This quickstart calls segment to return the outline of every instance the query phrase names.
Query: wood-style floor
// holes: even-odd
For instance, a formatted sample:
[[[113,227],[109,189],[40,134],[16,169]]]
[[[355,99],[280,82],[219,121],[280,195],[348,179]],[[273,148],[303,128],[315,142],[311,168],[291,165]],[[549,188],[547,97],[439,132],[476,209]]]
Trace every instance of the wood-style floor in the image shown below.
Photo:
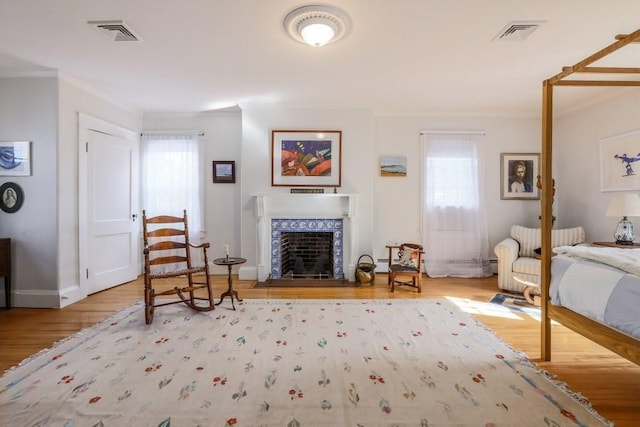
[[[426,279],[423,283],[423,291],[420,295],[412,288],[402,287],[391,293],[387,290],[385,274],[377,274],[375,286],[334,288],[255,288],[253,281],[234,281],[234,289],[238,291],[241,298],[333,299],[338,298],[454,298],[469,307],[474,317],[493,330],[515,349],[525,353],[543,369],[557,375],[557,379],[567,383],[570,389],[585,396],[599,413],[621,427],[640,426],[640,367],[624,359],[559,325],[553,327],[552,335],[554,348],[551,362],[540,362],[540,346],[539,323],[534,318],[524,315],[505,317],[494,311],[480,310],[484,306],[473,302],[486,303],[497,290],[497,276],[484,279]],[[34,309],[14,308],[10,310],[0,310],[0,372],[7,370],[29,356],[127,306],[142,299],[142,280],[137,280],[90,296],[84,300],[61,309]],[[216,297],[227,289],[226,276],[213,276]],[[230,305],[226,298],[216,310],[227,310]]]

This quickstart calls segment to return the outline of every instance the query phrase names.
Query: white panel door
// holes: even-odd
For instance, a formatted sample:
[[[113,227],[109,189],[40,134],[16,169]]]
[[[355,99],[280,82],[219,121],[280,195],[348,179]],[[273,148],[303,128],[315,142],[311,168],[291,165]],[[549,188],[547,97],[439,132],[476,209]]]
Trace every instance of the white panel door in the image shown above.
[[[88,295],[136,279],[138,274],[138,241],[137,186],[138,142],[122,136],[106,133],[90,128],[81,133],[85,138],[85,158],[84,179],[81,174],[81,180],[86,179],[84,184],[85,194],[81,193],[80,198],[84,197],[84,208],[79,215],[84,215],[85,233],[81,233],[80,249],[81,253],[81,282]]]

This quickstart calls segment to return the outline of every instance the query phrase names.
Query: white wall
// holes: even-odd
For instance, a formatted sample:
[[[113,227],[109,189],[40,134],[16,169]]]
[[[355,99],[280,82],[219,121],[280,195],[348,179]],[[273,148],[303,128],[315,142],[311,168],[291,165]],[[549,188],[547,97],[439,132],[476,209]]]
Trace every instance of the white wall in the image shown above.
[[[615,192],[600,192],[600,163],[599,148],[601,139],[640,130],[640,123],[638,113],[640,109],[640,91],[636,89],[622,91],[618,89],[610,89],[621,93],[618,97],[588,108],[554,120],[554,170],[553,174],[556,178],[556,188],[555,203],[557,207],[558,226],[565,227],[579,225],[585,226],[587,241],[614,241],[613,234],[620,218],[606,217],[605,212],[611,199]],[[636,234],[640,234],[640,218],[629,218],[637,225]],[[634,152],[629,154],[635,155],[640,152],[640,141]],[[640,174],[639,165],[633,164],[636,171]],[[566,91],[572,88],[559,88]],[[556,97],[563,95],[559,93]]]
[[[385,244],[390,241],[414,240],[420,231],[420,130],[481,130],[486,132],[486,200],[489,213],[489,244],[491,248],[507,235],[511,224],[538,226],[539,202],[523,200],[500,200],[500,153],[540,152],[540,120],[533,118],[501,117],[462,117],[374,116],[370,110],[346,109],[247,109],[243,111],[179,114],[140,113],[122,108],[90,90],[62,78],[0,78],[0,140],[32,140],[32,177],[0,177],[0,182],[16,181],[26,193],[22,210],[14,214],[0,213],[0,236],[13,238],[14,304],[26,307],[47,307],[64,306],[67,293],[74,292],[78,285],[78,202],[77,149],[78,112],[83,113],[131,130],[199,130],[206,133],[206,216],[207,238],[212,244],[212,258],[223,254],[222,244],[230,244],[232,252],[247,258],[248,273],[256,262],[255,194],[288,194],[289,187],[271,187],[271,129],[337,129],[343,131],[341,193],[358,194],[356,242],[352,256],[345,263],[355,263],[359,255],[366,253],[386,258]],[[586,227],[588,240],[610,240],[618,219],[603,216],[612,194],[599,192],[599,139],[640,129],[637,119],[640,102],[636,89],[596,106],[556,119],[554,162],[557,181],[556,202],[557,228],[579,224]],[[407,155],[407,178],[383,178],[379,176],[379,158],[386,155]],[[212,160],[236,160],[236,184],[212,184]]]
[[[482,130],[486,132],[487,182],[486,200],[489,213],[489,248],[507,236],[511,224],[537,226],[540,207],[539,201],[515,200],[500,200],[500,153],[540,152],[540,120],[535,118],[456,117],[376,117],[368,110],[243,109],[242,113],[159,114],[150,112],[144,115],[144,130],[204,130],[207,149],[207,179],[206,202],[208,239],[211,243],[214,256],[221,254],[223,243],[230,243],[232,252],[247,258],[248,262],[242,267],[243,278],[256,278],[257,228],[255,213],[255,195],[289,193],[289,187],[271,187],[271,131],[275,129],[337,129],[343,131],[342,155],[343,159],[342,182],[339,192],[358,194],[356,244],[350,260],[345,260],[345,265],[355,263],[361,254],[366,253],[382,258],[386,256],[384,245],[390,241],[412,241],[420,234],[420,130]],[[383,178],[379,176],[379,158],[383,155],[407,155],[408,173],[406,178]],[[210,184],[211,160],[236,160],[237,184]]]
[[[243,113],[242,128],[242,167],[240,171],[242,178],[242,190],[240,210],[242,224],[241,229],[242,255],[248,262],[240,268],[241,278],[256,278],[257,242],[257,222],[255,208],[255,196],[259,194],[282,194],[291,192],[288,187],[271,187],[271,130],[342,130],[342,185],[337,191],[341,193],[358,194],[356,213],[357,220],[356,238],[350,260],[345,258],[345,265],[356,263],[360,254],[372,252],[371,238],[374,228],[373,219],[374,201],[373,182],[372,177],[375,172],[375,148],[373,130],[373,116],[369,110],[335,109],[244,109]],[[324,191],[333,191],[329,187]]]
[[[246,109],[239,113],[167,114],[146,113],[144,117],[144,130],[203,130],[207,144],[207,177],[211,175],[211,160],[236,160],[237,181],[235,185],[207,184],[207,231],[214,255],[221,251],[221,243],[229,243],[233,252],[249,259],[242,269],[245,278],[254,277],[257,252],[255,206],[255,194],[289,193],[289,187],[271,187],[271,129],[338,129],[343,131],[342,154],[343,158],[342,185],[338,192],[358,194],[358,219],[357,242],[350,260],[346,260],[345,265],[356,262],[359,255],[366,253],[382,258],[386,256],[384,245],[390,241],[414,241],[420,232],[420,130],[482,130],[486,132],[487,182],[486,200],[489,211],[489,243],[491,248],[506,236],[512,224],[537,226],[540,208],[539,201],[515,200],[500,200],[500,153],[540,152],[540,120],[535,118],[453,117],[375,117],[368,110],[334,110]],[[392,154],[407,155],[408,173],[406,178],[383,178],[379,176],[379,156]]]
[[[152,131],[191,130],[204,132],[203,140],[205,145],[205,227],[206,231],[205,240],[211,244],[209,255],[209,261],[224,255],[223,244],[230,244],[230,250],[239,257],[240,245],[240,190],[242,183],[240,172],[243,164],[240,154],[242,113],[238,111],[221,111],[219,112],[191,113],[144,113],[143,130]],[[236,184],[231,184],[212,183],[213,176],[212,163],[214,161],[236,161]],[[212,274],[223,274],[227,272],[226,267],[217,266],[212,264]]]
[[[500,153],[540,153],[540,120],[535,118],[503,117],[394,117],[376,117],[375,122],[375,162],[379,161],[379,156],[398,155],[407,155],[407,178],[380,177],[377,168],[373,176],[375,200],[374,205],[374,234],[372,238],[374,258],[386,258],[388,254],[385,246],[388,242],[419,241],[421,228],[420,207],[420,130],[482,131],[486,133],[485,140],[486,146],[485,155],[487,160],[485,182],[487,187],[485,193],[488,217],[489,257],[494,258],[493,247],[509,234],[510,225],[517,224],[534,227],[539,225],[540,202],[532,200],[500,200]]]
[[[28,177],[0,177],[0,182],[12,181],[17,183],[23,188],[25,200],[21,210],[12,214],[0,213],[0,236],[12,238],[12,281],[13,305],[23,307],[62,307],[69,301],[68,294],[79,291],[78,242],[78,201],[77,150],[78,112],[83,112],[120,125],[135,129],[140,127],[141,115],[119,107],[86,89],[62,80],[57,75],[44,78],[0,78],[0,140],[32,140],[32,175]]]
[[[12,305],[32,307],[43,306],[58,306],[57,267],[58,216],[56,211],[57,203],[57,120],[58,85],[56,77],[37,78],[0,78],[0,141],[31,141],[31,176],[0,176],[0,183],[15,182],[23,189],[24,202],[20,210],[11,214],[0,211],[0,236],[12,238]],[[4,294],[1,300],[4,305]]]

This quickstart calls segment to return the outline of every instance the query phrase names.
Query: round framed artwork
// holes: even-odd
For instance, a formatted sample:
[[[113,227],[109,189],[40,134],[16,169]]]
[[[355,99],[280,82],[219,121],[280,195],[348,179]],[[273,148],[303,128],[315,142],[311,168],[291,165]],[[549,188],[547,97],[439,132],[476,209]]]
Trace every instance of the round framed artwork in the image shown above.
[[[5,212],[9,213],[13,213],[18,211],[21,207],[24,200],[24,196],[23,192],[21,188],[18,184],[11,182],[6,182],[0,186],[0,209]]]

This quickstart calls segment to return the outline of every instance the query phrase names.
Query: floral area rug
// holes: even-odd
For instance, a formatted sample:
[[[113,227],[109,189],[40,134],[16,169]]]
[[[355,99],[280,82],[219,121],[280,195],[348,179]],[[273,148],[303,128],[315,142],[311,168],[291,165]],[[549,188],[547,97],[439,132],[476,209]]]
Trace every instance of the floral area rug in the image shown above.
[[[573,426],[610,425],[584,402],[508,346],[451,302],[443,300],[244,300],[235,312],[221,307],[206,313],[195,312],[181,304],[157,308],[153,325],[145,325],[142,304],[136,304],[34,356],[0,377],[0,418],[5,426],[339,426],[377,426],[500,425]]]

